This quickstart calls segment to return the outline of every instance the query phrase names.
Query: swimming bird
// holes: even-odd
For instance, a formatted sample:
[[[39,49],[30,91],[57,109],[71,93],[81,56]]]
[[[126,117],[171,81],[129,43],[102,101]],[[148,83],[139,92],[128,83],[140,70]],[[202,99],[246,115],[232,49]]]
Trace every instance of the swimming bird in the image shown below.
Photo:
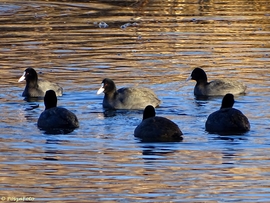
[[[63,128],[64,129],[72,129],[77,128],[79,127],[79,123],[77,118],[75,114],[65,108],[57,107],[57,98],[55,93],[53,90],[49,90],[47,91],[46,91],[44,99],[45,109],[41,114],[38,120],[37,124],[40,129],[48,130],[55,129]]]
[[[100,88],[97,92],[97,94],[101,94],[102,92],[105,94],[103,100],[103,106],[104,108],[113,109],[143,109],[148,105],[152,105],[155,107],[159,106],[161,102],[156,95],[151,89],[147,88],[143,88],[131,87],[121,88],[117,90],[116,87],[115,83],[111,79],[105,78],[102,82],[102,84]]]
[[[23,74],[18,81],[19,82],[26,81],[26,85],[23,93],[22,94],[23,97],[44,97],[47,90],[54,90],[57,96],[62,96],[63,90],[64,89],[57,84],[44,80],[40,80],[39,81],[37,72],[32,68],[27,68],[24,72]]]
[[[207,81],[207,76],[204,70],[200,68],[195,68],[192,72],[189,78],[196,81],[196,84],[194,88],[194,95],[199,96],[223,96],[228,93],[234,94],[238,94],[245,93],[247,86],[240,82],[240,81],[225,79],[217,79],[210,82]]]
[[[227,134],[234,133],[242,133],[246,132],[250,130],[250,124],[248,119],[240,110],[233,108],[234,102],[234,95],[232,94],[226,94],[222,100],[222,104],[220,110],[216,111],[209,115],[205,124],[205,127],[206,131],[213,133]]]
[[[164,117],[162,117],[156,116],[155,109],[153,106],[149,105],[145,107],[143,114],[143,119],[141,123],[135,128],[134,132],[134,136],[139,138],[143,141],[180,141],[183,139],[182,135],[183,135],[182,131],[179,128],[177,124],[176,124],[172,121]]]

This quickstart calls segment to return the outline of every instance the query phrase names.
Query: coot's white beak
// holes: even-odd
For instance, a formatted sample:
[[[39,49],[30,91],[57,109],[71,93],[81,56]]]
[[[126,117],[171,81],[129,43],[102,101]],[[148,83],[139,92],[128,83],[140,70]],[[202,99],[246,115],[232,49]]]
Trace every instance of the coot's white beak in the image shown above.
[[[97,94],[99,94],[103,93],[105,89],[104,88],[104,84],[102,82],[102,84],[98,91],[97,90]]]
[[[192,79],[192,78],[191,74],[186,80],[186,82]]]
[[[25,71],[22,76],[19,78],[18,82],[21,82],[25,80],[25,73],[26,75]]]

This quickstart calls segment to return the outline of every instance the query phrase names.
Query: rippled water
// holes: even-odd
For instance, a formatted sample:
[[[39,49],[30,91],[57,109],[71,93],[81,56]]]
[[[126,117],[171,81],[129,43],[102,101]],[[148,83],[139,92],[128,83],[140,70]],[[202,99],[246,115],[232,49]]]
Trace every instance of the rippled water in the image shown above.
[[[269,131],[269,104],[270,46],[269,42],[270,28],[270,5],[268,0],[251,1],[247,0],[199,1],[162,0],[116,1],[101,0],[97,1],[0,1],[1,42],[0,47],[1,74],[0,111],[1,120],[0,127],[1,152],[0,157],[1,200],[9,201],[13,198],[32,197],[37,202],[220,202],[270,202],[269,162],[270,144]],[[161,107],[157,109],[157,114],[171,119],[177,123],[184,134],[184,141],[175,143],[142,143],[133,137],[133,131],[142,119],[141,111],[119,111],[110,115],[104,114],[102,107],[102,96],[95,94],[105,76],[115,80],[117,87],[141,85],[153,89],[162,101]],[[242,136],[221,136],[214,134],[209,134],[204,131],[204,124],[208,115],[220,107],[221,97],[215,97],[208,100],[195,100],[193,93],[194,82],[185,82],[193,68],[200,66],[206,70],[209,80],[216,78],[231,78],[240,80],[248,85],[248,94],[236,97],[235,107],[239,109],[250,119],[251,131]],[[47,134],[37,128],[36,122],[44,107],[43,101],[25,102],[21,96],[25,84],[16,82],[28,66],[34,67],[39,73],[40,78],[57,82],[64,87],[64,96],[59,98],[58,104],[76,113],[80,122],[80,128],[68,134]]]

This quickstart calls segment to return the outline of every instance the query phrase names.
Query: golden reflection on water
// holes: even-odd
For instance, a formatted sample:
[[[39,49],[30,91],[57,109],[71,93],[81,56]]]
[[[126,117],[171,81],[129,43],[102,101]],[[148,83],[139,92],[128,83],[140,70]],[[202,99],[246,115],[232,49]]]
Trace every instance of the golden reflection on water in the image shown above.
[[[62,105],[70,105],[82,118],[82,128],[70,135],[60,136],[51,140],[36,128],[35,123],[40,110],[26,111],[20,95],[25,85],[16,83],[26,67],[30,66],[36,68],[41,78],[56,81],[63,86],[66,92],[87,92],[87,98],[80,103],[85,105],[104,77],[115,78],[118,88],[127,84],[138,85],[151,85],[162,94],[166,86],[153,86],[159,84],[167,85],[173,82],[179,82],[177,89],[182,93],[181,84],[194,86],[193,81],[188,84],[183,83],[194,67],[200,66],[207,71],[209,79],[228,77],[241,80],[247,84],[251,93],[250,99],[254,98],[252,106],[264,112],[266,106],[258,107],[257,101],[265,102],[265,98],[257,95],[269,96],[269,40],[270,28],[269,24],[270,8],[268,1],[190,1],[152,1],[148,0],[134,1],[103,1],[26,1],[0,1],[1,29],[2,42],[0,43],[1,77],[0,83],[5,92],[1,94],[2,107],[0,115],[3,119],[1,126],[1,136],[0,175],[2,196],[33,196],[37,201],[70,202],[95,202],[142,201],[146,200],[164,202],[180,200],[209,202],[245,200],[252,201],[269,196],[269,189],[266,178],[269,173],[267,162],[268,147],[256,149],[251,153],[248,148],[232,152],[228,149],[219,150],[210,144],[211,140],[204,137],[193,138],[190,132],[186,132],[185,142],[167,153],[141,149],[139,143],[134,142],[132,132],[134,126],[129,127],[124,134],[128,137],[115,136],[110,130],[117,127],[109,125],[109,129],[98,124],[106,121],[102,114],[95,114],[97,122],[93,128],[86,126],[90,116],[89,108],[75,106],[72,95],[70,100],[63,98]],[[270,118],[269,114],[258,113],[245,108],[254,125]],[[102,22],[107,22],[108,28],[102,28],[98,26]],[[259,135],[254,143],[264,144]],[[192,146],[190,140],[204,143]],[[258,134],[256,127],[249,139],[253,141],[252,134]],[[187,112],[187,121],[193,113]],[[130,22],[126,28],[120,27]],[[203,146],[209,141],[208,146]]]
[[[9,196],[14,196],[14,189],[17,196],[31,196],[41,200],[43,199],[66,198],[70,197],[73,199],[87,202],[86,197],[93,199],[97,199],[103,196],[108,197],[112,194],[119,194],[118,199],[126,198],[131,201],[138,199],[142,200],[146,198],[145,194],[156,194],[155,200],[164,201],[168,200],[166,193],[182,196],[188,200],[198,197],[202,194],[214,195],[223,194],[226,190],[231,191],[247,187],[246,182],[247,178],[253,181],[259,180],[263,183],[265,178],[264,174],[269,172],[268,168],[260,168],[259,166],[249,167],[234,167],[234,165],[222,165],[224,160],[223,155],[215,152],[200,152],[200,156],[204,160],[198,160],[198,150],[182,150],[176,151],[172,154],[174,161],[173,165],[165,164],[158,167],[155,163],[156,160],[142,160],[139,154],[132,150],[122,150],[102,149],[98,152],[90,151],[82,151],[78,148],[75,152],[62,150],[56,153],[55,157],[42,157],[45,161],[42,163],[41,157],[35,157],[34,154],[43,154],[45,153],[37,149],[22,149],[20,153],[30,157],[29,161],[25,160],[20,164],[1,164],[1,173],[10,172],[7,176],[1,178],[2,184],[5,183],[6,190],[0,195]],[[10,162],[13,160],[8,160],[1,156],[1,163]],[[168,157],[164,155],[160,159],[165,161]],[[73,154],[77,156],[81,153],[81,157],[72,157]],[[189,160],[187,163],[180,160]],[[249,156],[248,161],[252,161]],[[206,186],[207,182],[211,184]],[[61,202],[61,200],[54,202]]]

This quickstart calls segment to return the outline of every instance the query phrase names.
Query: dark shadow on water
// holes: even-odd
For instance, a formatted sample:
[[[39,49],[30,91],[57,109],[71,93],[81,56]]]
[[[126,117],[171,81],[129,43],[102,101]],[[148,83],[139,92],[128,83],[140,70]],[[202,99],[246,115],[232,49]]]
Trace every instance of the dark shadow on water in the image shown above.
[[[135,139],[139,140],[140,143],[168,143],[173,142],[171,143],[177,142],[181,142],[183,141],[183,137],[171,138],[171,137],[169,138],[137,138]]]
[[[26,111],[30,111],[39,107],[39,104],[35,103],[38,102],[42,102],[44,101],[43,98],[38,97],[34,98],[28,97],[30,98],[26,97],[25,96],[24,101],[28,102],[26,103],[27,107],[25,109]]]
[[[104,117],[113,117],[119,115],[126,115],[132,113],[137,113],[141,115],[143,114],[143,110],[120,110],[108,109],[104,109],[104,113],[103,111]]]
[[[248,140],[247,135],[241,135],[237,134],[239,135],[228,135],[224,136],[218,135],[214,137],[213,136],[213,140],[222,141],[219,143],[222,143],[222,155],[223,153],[222,160],[222,164],[227,165],[231,165],[231,167],[235,167],[232,165],[237,165],[239,160],[238,158],[243,150],[242,148],[242,144],[246,143]]]
[[[150,156],[153,155],[157,155],[162,156],[171,154],[175,152],[176,151],[171,149],[165,148],[160,147],[162,148],[160,148],[152,145],[148,145],[147,147],[147,145],[143,147],[144,149],[142,151],[142,155]],[[143,157],[146,159],[154,160],[157,158],[151,157]]]
[[[116,116],[116,110],[104,110],[103,115],[104,113],[104,117],[112,117]]]
[[[213,97],[207,96],[196,96],[195,94],[194,98],[195,100],[200,101],[207,101],[211,99]]]
[[[51,135],[64,134],[68,134],[74,131],[76,129],[39,129],[45,134]]]
[[[215,96],[198,96],[194,95],[194,99],[197,101],[208,101],[214,99],[221,99],[222,100],[224,96],[219,95]],[[236,94],[235,97],[240,96],[246,95],[246,93],[241,93],[243,94]]]
[[[25,107],[25,111],[30,111],[39,107],[39,104],[34,103],[30,102],[32,103],[28,103],[26,109]]]
[[[219,134],[220,139],[227,140],[227,139],[240,140],[246,140],[244,141],[248,140],[248,133],[246,132],[242,133],[238,133],[230,134]]]
[[[222,160],[222,164],[225,165],[232,165],[237,164],[238,160],[238,158],[237,158],[241,152],[242,151],[244,150],[231,148],[226,148],[226,150],[223,150],[222,155],[223,153]]]
[[[64,137],[59,136],[55,136],[55,134],[53,135],[46,135],[47,138],[45,144],[45,148],[44,155],[43,159],[47,161],[59,161],[59,157],[63,154],[65,153],[61,150],[61,145],[64,145],[70,141],[64,136]],[[64,139],[61,139],[62,138]]]
[[[142,140],[138,138],[134,138],[136,139],[139,146],[142,150],[143,159],[148,160],[156,160],[157,158],[157,156],[165,156],[174,153],[176,150],[177,152],[176,148],[182,140],[180,141],[166,141],[168,142],[160,141],[142,141]]]
[[[176,152],[177,151],[176,147],[177,147],[179,143],[177,142],[169,142],[165,144],[151,143],[143,143],[145,144],[141,145],[142,153],[142,158],[147,161],[152,161],[160,159],[164,159],[164,157],[168,156]]]
[[[194,96],[195,102],[197,105],[198,106],[205,106],[208,102],[209,101],[214,99],[218,99],[222,100],[223,97],[221,96]]]
[[[246,135],[247,137],[247,132],[237,132],[231,131],[229,132],[207,132],[210,134],[214,134],[219,135],[220,139],[227,140],[239,138],[237,139],[245,139]]]
[[[208,135],[210,136],[212,140],[223,141],[227,144],[234,145],[240,144],[243,141],[248,141],[248,132],[244,133],[230,133],[224,134],[226,133],[221,134],[217,133],[209,133],[208,131]]]
[[[43,102],[44,101],[44,97],[25,97],[23,100],[27,102]]]
[[[50,157],[46,157],[42,159],[45,159],[43,160],[50,161],[58,161],[58,159]]]

